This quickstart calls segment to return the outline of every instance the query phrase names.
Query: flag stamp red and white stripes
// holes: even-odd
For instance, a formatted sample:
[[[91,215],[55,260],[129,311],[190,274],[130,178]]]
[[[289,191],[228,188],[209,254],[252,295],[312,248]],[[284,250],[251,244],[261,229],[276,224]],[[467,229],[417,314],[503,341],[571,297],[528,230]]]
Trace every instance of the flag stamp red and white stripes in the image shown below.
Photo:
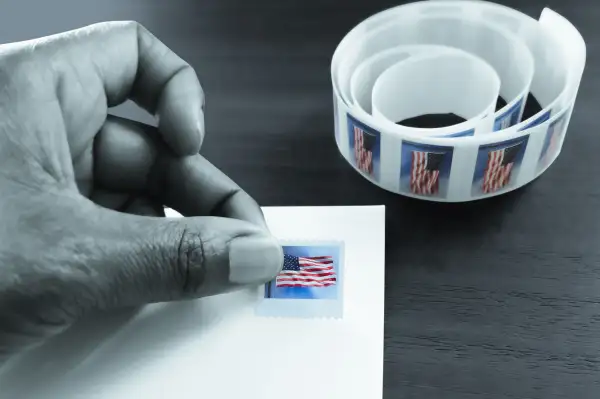
[[[491,145],[486,145],[480,146],[474,172],[472,194],[475,195],[487,195],[506,191],[516,186],[519,176],[520,168],[528,142],[528,136],[524,136],[519,138]]]
[[[448,189],[450,172],[451,172],[454,154],[453,155],[454,147],[446,146],[428,145],[406,141],[402,142],[401,156],[400,189],[407,194],[423,197],[433,197],[442,198],[446,197]]]
[[[375,180],[379,179],[380,136],[379,132],[367,126],[348,115],[349,143],[355,167],[364,175]]]

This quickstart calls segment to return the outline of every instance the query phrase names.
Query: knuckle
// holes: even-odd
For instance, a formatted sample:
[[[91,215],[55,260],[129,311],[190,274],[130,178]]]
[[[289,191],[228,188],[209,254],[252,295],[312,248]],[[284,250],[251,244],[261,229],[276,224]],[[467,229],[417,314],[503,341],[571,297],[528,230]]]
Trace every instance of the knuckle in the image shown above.
[[[9,51],[4,52],[0,45],[0,82],[2,82],[3,91],[9,90],[11,96],[15,95],[17,90],[22,98],[25,92],[30,93],[48,78],[47,74],[48,70],[41,69],[32,54],[37,51],[34,43],[28,43],[16,46]]]
[[[105,21],[90,25],[86,27],[82,28],[82,30],[91,31],[96,31],[110,33],[115,33],[119,34],[124,32],[127,35],[137,35],[138,31],[145,28],[138,22],[134,20],[125,20],[121,21]]]
[[[126,29],[132,30],[136,32],[141,31],[148,31],[148,29],[141,23],[135,20],[129,20],[121,22]]]
[[[243,196],[251,208],[252,207],[258,209],[261,213],[262,215],[262,210],[260,206],[256,200],[245,191],[240,189],[242,194],[239,194]]]
[[[206,257],[205,248],[203,241],[198,232],[193,232],[184,226],[178,233],[178,241],[175,266],[175,280],[184,294],[192,294],[198,291],[205,281],[206,275]]]
[[[148,29],[141,23],[137,21],[133,20],[128,20],[126,21],[118,22],[121,28],[125,31],[127,35],[134,37],[139,41],[148,35],[152,35]]]
[[[119,23],[123,26],[128,29],[132,29],[136,30],[141,28],[144,29],[145,29],[143,25],[139,22],[135,20],[126,20]]]
[[[249,194],[244,190],[240,188],[237,188],[233,194],[232,197],[236,196],[240,199],[238,199],[239,203],[244,203],[247,208],[247,209],[258,210],[262,216],[262,210],[260,206],[256,200]]]
[[[84,41],[89,41],[94,42],[99,41],[124,40],[129,41],[129,38],[135,38],[141,25],[138,22],[130,20],[124,21],[107,21],[95,23],[87,26],[55,35],[55,39],[69,41],[73,43]]]
[[[0,317],[12,314],[22,320],[35,320],[34,324],[29,322],[30,327],[44,331],[50,327],[63,328],[82,316],[90,304],[86,295],[90,290],[86,282],[87,277],[86,273],[82,273],[79,263],[70,257],[68,252],[60,248],[56,243],[64,243],[64,237],[57,239],[55,235],[48,232],[28,242],[37,244],[31,245],[26,253],[18,243],[4,247],[0,247],[0,273],[4,280],[0,287]]]
[[[173,68],[173,72],[164,80],[164,86],[166,90],[171,90],[174,95],[168,100],[182,103],[186,103],[190,101],[190,98],[198,98],[200,107],[204,108],[204,93],[196,71],[189,63],[182,59],[178,59],[176,64]],[[172,52],[167,47],[163,47],[160,51],[163,58]]]
[[[240,188],[237,194],[241,199],[240,203],[241,202],[245,203],[248,209],[250,209],[258,211],[258,213],[264,217],[264,215],[260,206],[256,200],[249,194],[245,191]]]

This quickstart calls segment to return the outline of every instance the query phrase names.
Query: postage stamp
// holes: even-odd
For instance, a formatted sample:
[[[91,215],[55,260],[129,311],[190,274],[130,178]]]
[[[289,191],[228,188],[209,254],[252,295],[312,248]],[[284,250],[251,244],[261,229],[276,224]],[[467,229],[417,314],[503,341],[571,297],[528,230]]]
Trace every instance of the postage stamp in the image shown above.
[[[496,118],[494,122],[494,131],[506,129],[518,123],[519,122],[519,118],[524,100],[522,97],[519,101],[518,101],[501,115]]]
[[[445,198],[447,194],[449,177],[452,164],[453,152],[453,147],[437,146],[427,145],[403,141],[402,145],[400,181],[400,187],[402,191],[416,195],[432,197]]]
[[[480,146],[478,152],[472,185],[472,196],[480,196],[508,190],[515,186],[521,165],[528,142],[529,135],[510,140],[503,142]]]
[[[334,130],[335,138],[336,142],[339,142],[340,138],[339,125],[338,117],[339,119],[338,102],[337,96],[334,91],[333,96],[333,105],[334,125]]]
[[[334,241],[284,241],[283,245],[284,253],[284,264],[281,273],[272,281],[264,285],[263,289],[259,290],[260,297],[256,310],[257,316],[297,318],[341,318],[343,314],[344,249],[344,242]]]
[[[541,124],[548,120],[549,120],[552,115],[552,111],[550,108],[549,110],[545,112],[537,118],[520,129],[518,130],[521,131],[526,130]]]
[[[539,172],[547,168],[556,158],[561,149],[562,141],[566,132],[566,126],[568,110],[559,117],[548,126],[541,153],[538,162],[538,172]]]
[[[348,136],[350,149],[353,154],[352,158],[354,166],[363,174],[376,181],[379,181],[380,175],[380,141],[381,137],[379,132],[363,124],[348,114],[347,116],[348,122]]]

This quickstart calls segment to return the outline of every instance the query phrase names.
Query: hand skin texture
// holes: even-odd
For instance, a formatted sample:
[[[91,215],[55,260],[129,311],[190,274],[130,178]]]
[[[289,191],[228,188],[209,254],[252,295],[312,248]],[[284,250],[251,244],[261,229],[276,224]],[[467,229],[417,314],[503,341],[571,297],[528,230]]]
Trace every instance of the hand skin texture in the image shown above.
[[[194,70],[143,27],[135,22],[111,22],[34,40],[0,46],[0,366],[7,358],[60,332],[89,311],[189,299],[218,294],[270,281],[282,268],[283,250],[268,230],[260,208],[252,198],[198,153],[204,137],[204,95]],[[158,129],[107,114],[107,109],[130,99],[158,118]],[[163,204],[186,216],[178,219],[164,218]]]

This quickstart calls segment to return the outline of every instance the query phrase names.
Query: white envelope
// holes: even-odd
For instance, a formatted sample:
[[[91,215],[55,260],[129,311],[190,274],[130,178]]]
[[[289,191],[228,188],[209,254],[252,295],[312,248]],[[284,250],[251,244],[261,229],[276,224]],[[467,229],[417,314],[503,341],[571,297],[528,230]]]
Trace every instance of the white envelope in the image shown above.
[[[149,305],[140,310],[131,309],[90,317],[42,346],[16,359],[0,372],[0,398],[61,398],[153,399],[157,398],[260,399],[319,399],[374,399],[382,397],[383,367],[385,208],[381,206],[365,207],[286,207],[264,208],[269,227],[275,236],[283,240],[300,241],[343,241],[343,273],[337,274],[343,281],[343,313],[340,318],[284,317],[263,317],[256,314],[256,303],[263,301],[263,288],[186,302]]]

